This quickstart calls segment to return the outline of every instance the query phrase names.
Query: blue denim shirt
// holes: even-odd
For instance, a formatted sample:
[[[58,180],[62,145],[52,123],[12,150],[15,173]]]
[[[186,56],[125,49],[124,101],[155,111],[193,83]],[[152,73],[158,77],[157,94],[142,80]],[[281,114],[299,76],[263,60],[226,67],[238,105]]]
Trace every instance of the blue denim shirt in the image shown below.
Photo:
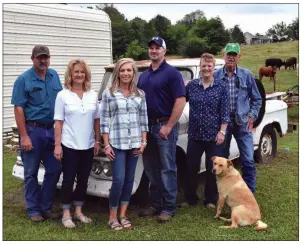
[[[34,68],[30,68],[18,77],[14,84],[11,102],[14,105],[21,106],[24,110],[25,120],[32,120],[44,124],[49,124],[54,123],[54,110],[55,102],[57,94],[62,88],[58,74],[54,69],[48,69],[46,76],[44,81],[35,71]]]
[[[226,85],[215,79],[212,84],[204,90],[201,79],[195,79],[190,81],[186,87],[186,100],[189,101],[189,121],[188,138],[196,140],[209,141],[215,141],[218,133],[222,124],[226,124],[230,121],[229,117],[230,113],[230,104],[228,92]]]
[[[237,98],[235,115],[236,117],[236,123],[241,125],[248,122],[248,116],[250,116],[253,120],[257,119],[260,109],[262,105],[262,99],[261,97],[255,81],[252,73],[248,70],[242,67],[237,66],[236,71],[236,75],[239,81],[238,98]],[[227,82],[226,70],[225,66],[215,71],[214,75],[214,79],[217,79],[225,83]]]

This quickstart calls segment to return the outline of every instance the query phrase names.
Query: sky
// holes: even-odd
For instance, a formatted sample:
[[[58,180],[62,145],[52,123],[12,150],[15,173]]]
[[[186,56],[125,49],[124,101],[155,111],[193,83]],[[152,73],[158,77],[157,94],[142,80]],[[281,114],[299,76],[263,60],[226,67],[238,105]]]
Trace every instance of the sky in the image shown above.
[[[243,32],[249,32],[252,34],[265,34],[269,28],[283,20],[288,26],[298,15],[298,4],[295,3],[291,4],[276,3],[266,4],[257,3],[251,4],[233,4],[229,3],[209,4],[180,4],[182,3],[174,4],[163,4],[159,3],[153,4],[142,4],[138,3],[134,4],[129,3],[127,4],[114,4],[115,7],[129,20],[139,17],[147,21],[153,18],[158,14],[162,15],[170,20],[171,24],[175,24],[179,20],[180,20],[187,14],[199,9],[204,12],[207,19],[218,16],[221,18],[226,28],[232,28],[238,24]]]

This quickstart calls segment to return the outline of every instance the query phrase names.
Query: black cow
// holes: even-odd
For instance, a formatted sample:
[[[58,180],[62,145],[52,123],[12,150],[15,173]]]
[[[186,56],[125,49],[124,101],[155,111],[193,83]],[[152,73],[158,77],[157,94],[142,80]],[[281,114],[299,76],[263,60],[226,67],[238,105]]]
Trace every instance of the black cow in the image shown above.
[[[273,66],[271,67],[276,66],[280,71],[280,67],[284,65],[284,63],[281,59],[275,58],[270,58],[265,60],[265,64],[266,68],[268,66]]]
[[[284,62],[285,64],[285,70],[286,70],[288,66],[290,70],[291,66],[293,69],[296,69],[297,63],[297,59],[296,57],[292,57],[288,59]]]

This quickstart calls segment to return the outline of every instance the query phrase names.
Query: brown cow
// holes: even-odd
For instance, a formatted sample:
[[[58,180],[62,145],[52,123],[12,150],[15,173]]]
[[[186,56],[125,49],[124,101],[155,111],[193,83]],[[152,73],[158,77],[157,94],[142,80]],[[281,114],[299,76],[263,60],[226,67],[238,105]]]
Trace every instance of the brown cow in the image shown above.
[[[277,67],[275,66],[273,67],[269,66],[267,67],[261,67],[259,70],[259,80],[261,81],[263,77],[263,76],[268,77],[270,78],[270,82],[272,79],[275,83],[275,77],[277,69]]]

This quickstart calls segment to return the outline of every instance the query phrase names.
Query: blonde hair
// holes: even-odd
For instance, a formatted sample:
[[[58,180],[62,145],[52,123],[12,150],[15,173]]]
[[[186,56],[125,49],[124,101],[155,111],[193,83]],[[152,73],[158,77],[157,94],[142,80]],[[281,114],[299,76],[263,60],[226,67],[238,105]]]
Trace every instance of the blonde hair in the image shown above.
[[[89,67],[85,61],[80,59],[75,59],[70,61],[66,69],[64,87],[70,90],[71,90],[72,86],[72,73],[75,65],[79,65],[84,68],[85,74],[85,80],[83,84],[83,90],[86,91],[90,90],[91,88],[91,71]]]
[[[110,92],[111,96],[114,96],[114,92],[117,87],[119,87],[120,82],[119,73],[119,72],[121,68],[124,64],[131,63],[133,71],[133,76],[129,86],[131,93],[129,94],[135,93],[136,97],[140,95],[139,90],[136,85],[137,69],[137,67],[134,60],[131,58],[122,58],[115,65],[112,77],[112,84],[110,88]]]
[[[200,58],[200,66],[203,59],[205,62],[213,62],[214,66],[216,62],[213,54],[205,53],[203,53]]]

